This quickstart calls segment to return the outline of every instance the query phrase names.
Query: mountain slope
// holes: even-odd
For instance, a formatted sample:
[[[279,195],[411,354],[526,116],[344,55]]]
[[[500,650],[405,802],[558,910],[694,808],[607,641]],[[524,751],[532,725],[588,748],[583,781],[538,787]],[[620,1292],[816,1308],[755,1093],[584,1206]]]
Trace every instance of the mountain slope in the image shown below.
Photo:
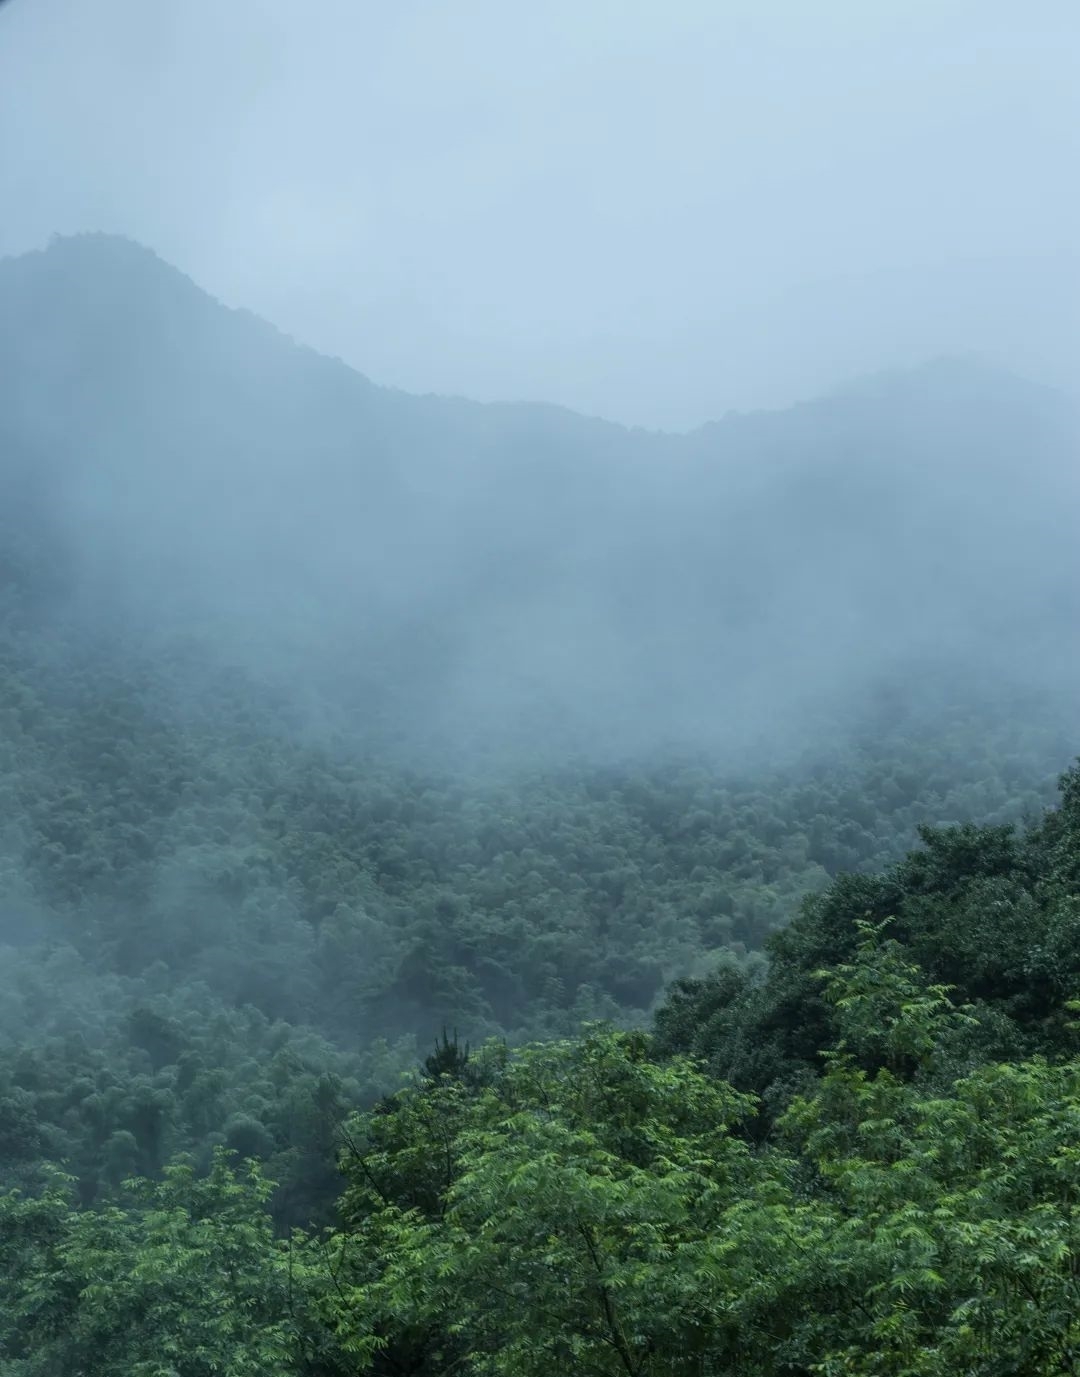
[[[717,987],[759,988],[761,942],[843,872],[868,872],[901,857],[923,822],[1013,824],[1045,805],[1077,739],[1075,415],[1061,397],[964,362],[873,380],[783,413],[730,418],[688,436],[647,435],[542,406],[490,406],[389,392],[217,302],[138,245],[90,235],[0,265],[0,1180],[31,1179],[42,1161],[67,1161],[88,1201],[187,1149],[205,1165],[220,1143],[269,1163],[280,1224],[330,1209],[334,1125],[348,1106],[372,1101],[445,1025],[467,1038],[564,1036],[595,1017],[641,1025],[671,980],[728,963]]]
[[[638,749],[673,741],[726,745],[818,731],[884,682],[916,689],[944,663],[968,673],[1071,686],[1077,671],[1067,634],[1080,606],[1071,535],[1078,509],[1075,412],[1058,394],[967,364],[948,363],[871,382],[783,413],[729,418],[688,436],[649,435],[539,406],[492,406],[386,391],[241,312],[227,310],[141,247],[104,236],[81,236],[0,265],[0,399],[5,521],[35,570],[31,590],[90,629],[110,624],[203,661],[239,665],[292,696],[414,742],[533,743]]]

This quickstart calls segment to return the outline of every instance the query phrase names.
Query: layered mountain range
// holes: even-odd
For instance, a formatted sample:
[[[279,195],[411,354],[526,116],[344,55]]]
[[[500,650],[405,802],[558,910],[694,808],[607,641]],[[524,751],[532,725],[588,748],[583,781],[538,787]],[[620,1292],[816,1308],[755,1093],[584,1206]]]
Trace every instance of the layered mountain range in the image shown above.
[[[240,673],[314,728],[408,749],[655,751],[659,746],[784,749],[891,702],[946,701],[999,684],[1067,698],[1077,681],[1080,566],[1074,547],[1080,504],[1077,408],[1069,397],[969,360],[945,360],[908,373],[872,378],[780,413],[732,415],[686,435],[644,432],[534,404],[487,405],[389,390],[213,299],[149,251],[124,239],[85,234],[0,264],[0,569],[9,602],[64,621],[83,639],[118,638],[167,667],[177,688],[212,669]]]

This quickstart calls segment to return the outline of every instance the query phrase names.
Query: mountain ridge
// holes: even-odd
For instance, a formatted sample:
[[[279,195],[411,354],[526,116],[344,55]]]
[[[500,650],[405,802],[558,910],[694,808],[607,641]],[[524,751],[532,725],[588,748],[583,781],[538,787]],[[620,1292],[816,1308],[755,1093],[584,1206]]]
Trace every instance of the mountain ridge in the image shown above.
[[[103,254],[118,264],[125,255],[131,265],[151,265],[158,281],[186,294],[190,300],[219,308],[255,336],[258,332],[275,342],[339,368],[380,393],[417,402],[431,402],[477,408],[496,413],[506,410],[547,413],[615,430],[623,434],[690,438],[728,424],[787,414],[844,399],[864,396],[901,385],[917,390],[921,382],[967,377],[988,380],[1058,398],[1064,403],[1070,398],[1060,389],[995,364],[976,353],[942,354],[913,365],[857,375],[833,388],[774,407],[729,408],[725,414],[684,430],[629,425],[554,402],[506,398],[484,402],[463,394],[408,390],[379,382],[341,357],[284,331],[271,320],[243,306],[233,306],[201,285],[198,280],[134,237],[104,231],[83,231],[72,234],[54,234],[43,248],[0,257],[0,285],[5,272],[37,262],[46,267],[74,267]]]
[[[629,429],[554,407],[416,396],[381,386],[243,312],[224,306],[149,250],[114,237],[89,235],[0,264],[0,499],[8,509],[8,550],[35,542],[67,592],[51,595],[87,632],[110,619],[168,655],[179,642],[302,698],[336,704],[406,738],[462,741],[620,742],[619,751],[663,741],[802,736],[822,703],[842,719],[874,684],[925,675],[927,664],[978,663],[980,674],[1025,678],[1055,645],[1062,678],[1073,681],[1066,624],[1080,603],[1076,568],[1066,555],[1080,495],[1071,462],[1079,429],[1067,398],[968,363],[932,366],[780,411],[736,416],[683,436]]]

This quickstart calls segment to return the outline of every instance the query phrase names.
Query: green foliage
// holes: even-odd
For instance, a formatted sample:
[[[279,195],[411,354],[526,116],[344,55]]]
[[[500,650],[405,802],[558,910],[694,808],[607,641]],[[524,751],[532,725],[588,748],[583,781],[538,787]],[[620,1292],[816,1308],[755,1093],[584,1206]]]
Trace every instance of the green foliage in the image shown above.
[[[724,968],[701,980],[676,983],[655,1024],[662,1049],[703,1056],[717,1074],[779,1106],[820,1064],[818,1050],[833,1045],[839,1036],[835,1007],[826,999],[816,972],[850,964],[870,924],[884,925],[909,958],[942,989],[953,987],[975,1021],[956,1053],[975,1061],[1035,1052],[1062,1053],[1074,1047],[1066,1005],[1080,988],[1080,917],[1075,888],[1075,856],[1080,850],[1080,815],[1069,805],[1079,770],[1075,768],[1060,779],[1065,803],[1019,833],[1006,826],[921,828],[922,846],[878,876],[842,875],[820,894],[810,896],[790,925],[767,941],[768,968],[753,977]],[[880,1041],[875,1055],[881,1064],[902,1053]],[[868,1028],[881,1014],[867,1004]]]
[[[889,1006],[885,1042],[917,1060],[922,1075],[948,1056],[948,1044],[969,1018],[950,1004],[940,987],[918,986],[917,969],[900,958],[893,944],[876,945],[867,929],[856,964],[830,978],[830,991],[845,1035],[816,1094],[795,1101],[781,1125],[789,1140],[818,1173],[818,1193],[831,1214],[825,1261],[846,1290],[852,1307],[844,1318],[820,1314],[806,1323],[826,1351],[814,1371],[916,1377],[950,1374],[1063,1373],[1074,1371],[1079,1357],[1080,1223],[1075,1204],[1080,1183],[1080,1061],[988,1063],[970,1075],[927,1085],[901,1079],[890,1068],[867,1074],[848,1049],[865,1037],[867,1001]]]
[[[859,937],[855,961],[818,973],[826,985],[826,997],[838,1013],[841,1037],[830,1057],[851,1053],[873,1067],[881,1066],[896,1074],[910,1076],[929,1067],[941,1047],[944,1026],[977,1026],[977,1020],[951,1006],[948,987],[940,984],[928,986],[918,966],[906,958],[902,945],[894,940],[881,940],[889,924],[874,925],[862,919],[856,925]]]
[[[346,1331],[377,1336],[383,1354],[416,1350],[417,1335],[430,1335],[426,1370],[439,1371],[437,1352],[452,1356],[464,1371],[526,1374],[570,1370],[633,1374],[701,1369],[702,1361],[753,1362],[757,1333],[792,1287],[793,1270],[764,1273],[758,1260],[790,1232],[793,1240],[814,1230],[813,1211],[797,1207],[767,1159],[757,1159],[729,1129],[753,1111],[748,1099],[704,1078],[685,1062],[654,1063],[642,1035],[595,1030],[580,1041],[525,1049],[481,1091],[439,1086],[405,1092],[397,1112],[392,1151],[377,1119],[359,1126],[380,1148],[349,1160],[343,1212],[348,1228],[335,1241],[347,1282],[338,1322]],[[440,1161],[435,1194],[418,1195],[412,1184],[418,1160]],[[406,1123],[416,1135],[403,1143],[396,1135]]]
[[[205,1169],[218,1143],[260,1160],[278,1184],[273,1200],[274,1215],[281,1227],[330,1218],[340,1183],[334,1164],[337,1129],[351,1110],[372,1100],[414,1060],[411,1044],[394,1049],[375,1041],[364,1054],[346,1054],[312,1033],[271,1022],[253,1009],[226,1011],[204,989],[154,990],[152,981],[104,977],[69,949],[57,948],[45,960],[33,953],[12,953],[5,975],[13,987],[0,1007],[0,1027],[12,1040],[0,1043],[0,1172],[11,1183],[30,1183],[43,1161],[61,1162],[76,1177],[82,1201],[122,1198],[124,1180],[136,1173],[155,1175],[169,1158],[186,1151]],[[170,1029],[169,1059],[154,1064],[145,1047],[132,1042],[132,1005],[142,1028],[164,1024]]]
[[[392,1112],[357,1126],[367,1144],[346,1163],[345,1228],[331,1242],[340,1287],[330,1311],[342,1340],[374,1344],[373,1371],[521,1374],[575,1371],[657,1377],[679,1374],[861,1374],[865,1377],[1000,1377],[1015,1372],[1072,1373],[1078,1359],[1080,1061],[990,1063],[959,1077],[946,1070],[972,1019],[876,928],[865,923],[854,958],[824,980],[842,1035],[815,1090],[792,1101],[773,1143],[753,1148],[736,1131],[754,1104],[679,1058],[657,1064],[641,1036],[596,1030],[578,1042],[527,1049],[505,1063],[482,1091],[446,1081],[403,1091]]]
[[[388,394],[214,303],[140,249],[91,236],[0,267],[0,792],[0,1376],[5,1377],[451,1377],[553,1373],[775,1377],[989,1377],[1080,1371],[1077,1243],[1080,769],[1067,774],[1054,812],[1052,768],[1074,748],[1072,566],[1029,551],[1071,551],[1070,416],[1049,393],[941,367],[781,416],[742,418],[680,438],[635,434],[541,409],[495,409]]]
[[[340,1136],[344,1185],[334,1226],[311,1235],[275,1230],[272,1187],[253,1161],[237,1171],[218,1150],[201,1174],[190,1161],[165,1167],[160,1181],[127,1181],[117,1203],[78,1207],[67,1178],[53,1176],[0,1202],[0,1259],[10,1296],[0,1321],[0,1371],[24,1377],[83,1371],[141,1377],[361,1377],[542,1374],[568,1370],[622,1377],[812,1377],[998,1377],[1075,1372],[1080,1351],[1080,1060],[1065,1044],[1076,1037],[1075,998],[1040,1032],[1043,1054],[994,1055],[1000,1020],[1021,1028],[1027,1005],[963,1003],[913,956],[936,902],[946,919],[991,874],[1024,863],[1028,888],[1058,905],[1069,856],[1060,816],[1051,815],[1014,844],[1003,833],[966,834],[862,885],[843,880],[808,910],[791,949],[814,953],[827,930],[844,957],[801,973],[832,1033],[818,1045],[817,1064],[763,1104],[665,1045],[692,1035],[695,1012],[745,1049],[770,1010],[772,980],[791,990],[791,971],[725,966],[704,988],[679,989],[659,1020],[660,1036],[596,1025],[578,1037],[515,1049],[495,1040],[472,1053],[447,1033],[404,1088],[348,1121]],[[6,1100],[12,1156],[34,1152],[43,1066],[24,1057],[20,1085]],[[135,1129],[111,1131],[103,1148],[115,1171],[146,1150]],[[235,1112],[225,1129],[237,1146],[263,1144],[260,1120]],[[174,1027],[138,1009],[139,1037],[160,1046]],[[154,1082],[146,1080],[133,1122],[157,1122]],[[875,895],[897,918],[840,917]],[[192,1090],[203,1072],[192,1059],[177,1068],[176,1085]],[[337,1090],[323,1079],[315,1099],[332,1104]],[[290,1068],[273,1068],[287,1090]]]
[[[131,1172],[155,1173],[179,1151],[206,1163],[219,1142],[259,1156],[279,1185],[274,1212],[282,1225],[332,1218],[334,1123],[389,1091],[441,1028],[460,1027],[464,1040],[563,1038],[594,1018],[643,1027],[673,981],[727,964],[709,994],[716,1026],[690,1009],[681,1049],[707,1057],[716,1073],[768,1097],[764,1126],[833,1032],[812,971],[852,950],[829,934],[850,932],[853,918],[894,913],[894,885],[861,873],[830,881],[837,866],[866,871],[900,856],[924,815],[1014,819],[1043,794],[1055,734],[1024,727],[1022,744],[1001,705],[941,732],[898,716],[874,721],[872,736],[835,750],[827,771],[816,758],[741,776],[704,759],[460,773],[362,757],[344,743],[303,742],[270,696],[240,676],[210,674],[181,712],[173,679],[193,672],[181,659],[153,664],[125,645],[89,644],[64,622],[0,622],[1,798],[9,824],[0,829],[0,935],[17,943],[0,968],[0,1094],[13,1104],[0,1126],[0,1173],[22,1182],[42,1160],[67,1164],[87,1201],[114,1195]],[[1076,908],[1068,888],[1028,895],[1023,877],[1039,866],[1000,833],[993,862],[961,884],[948,915],[939,909],[933,867],[964,875],[977,832],[950,857],[928,851],[904,921],[924,902],[928,936],[945,920],[968,977],[985,970],[977,995],[1007,972],[1021,1001],[1050,986],[1067,967]],[[773,948],[769,985],[753,950],[790,918],[807,892],[821,897]],[[986,906],[1009,916],[990,941],[978,917]],[[1029,911],[1055,904],[1064,921],[1033,928]],[[334,1106],[316,1102],[326,1076],[338,1087]],[[939,978],[961,984],[952,966]]]
[[[39,1198],[6,1197],[0,1203],[0,1262],[5,1278],[6,1303],[0,1316],[0,1368],[33,1377],[86,1372],[99,1377],[275,1377],[284,1372],[300,1372],[319,1346],[312,1324],[315,1300],[329,1282],[301,1240],[275,1240],[266,1204],[273,1189],[253,1163],[235,1172],[219,1154],[207,1176],[199,1178],[189,1163],[171,1164],[160,1183],[132,1182],[132,1208],[72,1209],[69,1179],[55,1175]]]

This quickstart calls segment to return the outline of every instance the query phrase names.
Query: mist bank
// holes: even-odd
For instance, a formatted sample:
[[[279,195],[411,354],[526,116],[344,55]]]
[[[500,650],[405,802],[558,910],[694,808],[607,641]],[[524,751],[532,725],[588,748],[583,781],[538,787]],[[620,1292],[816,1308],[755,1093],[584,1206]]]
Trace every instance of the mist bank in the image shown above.
[[[1009,830],[1047,805],[1077,744],[1074,410],[1057,393],[962,361],[874,379],[787,412],[729,417],[686,437],[631,431],[548,407],[486,405],[390,392],[213,301],[143,248],[91,235],[0,266],[0,1106],[14,1128],[0,1144],[0,1176],[31,1182],[41,1162],[67,1162],[86,1202],[113,1197],[131,1171],[155,1175],[181,1150],[208,1168],[219,1146],[261,1159],[279,1182],[274,1218],[283,1227],[332,1209],[334,1124],[391,1087],[446,1027],[468,1039],[561,1039],[593,1019],[644,1027],[682,976],[760,979],[763,946],[812,897],[899,860],[924,823],[960,826],[946,846],[967,847],[972,823]]]
[[[310,733],[419,755],[606,756],[706,749],[739,759],[795,751],[837,733],[885,699],[935,706],[1000,683],[1066,705],[1080,678],[1074,631],[1080,611],[1080,572],[1072,547],[1079,507],[1076,406],[1060,393],[961,359],[871,379],[785,412],[729,416],[686,436],[634,430],[538,405],[487,405],[390,391],[212,299],[145,249],[122,239],[93,235],[54,240],[46,251],[0,262],[0,496],[5,596],[67,625],[82,645],[132,645],[167,669],[178,711],[195,711],[207,675],[232,670]]]

